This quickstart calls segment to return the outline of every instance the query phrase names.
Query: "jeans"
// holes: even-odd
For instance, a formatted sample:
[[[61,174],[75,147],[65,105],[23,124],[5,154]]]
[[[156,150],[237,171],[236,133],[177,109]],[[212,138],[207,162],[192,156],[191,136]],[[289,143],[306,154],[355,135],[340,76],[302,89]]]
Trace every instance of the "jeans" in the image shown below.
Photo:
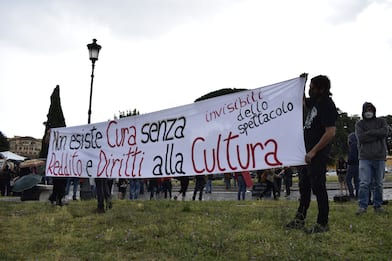
[[[238,178],[238,192],[237,199],[240,200],[241,200],[242,197],[242,200],[245,200],[246,185],[244,179],[242,175],[239,175]]]
[[[212,180],[210,179],[207,180],[206,189],[206,193],[211,193],[212,191]]]
[[[359,177],[360,181],[359,192],[359,207],[366,209],[368,205],[369,200],[369,196],[370,186],[373,181],[374,189],[373,204],[374,208],[378,208],[382,206],[383,200],[383,180],[385,168],[385,160],[359,160]]]
[[[359,166],[357,165],[348,165],[347,172],[346,181],[349,192],[349,195],[352,197],[358,197],[359,185]],[[352,181],[354,181],[354,187],[353,185]],[[355,187],[355,192],[354,194],[354,189]]]
[[[224,180],[226,188],[226,189],[230,189],[231,188],[231,184],[230,179],[229,177],[225,177]]]
[[[68,197],[70,190],[71,184],[72,182],[73,188],[73,199],[76,199],[77,192],[79,185],[79,178],[75,177],[71,177],[73,178],[69,178],[67,179],[66,190],[66,194]]]
[[[327,190],[326,185],[326,167],[328,158],[324,155],[317,154],[312,160],[311,164],[301,169],[299,179],[300,201],[300,205],[299,205],[296,218],[301,219],[305,219],[307,214],[308,209],[311,201],[311,193],[313,190],[313,193],[316,197],[318,208],[317,224],[324,225],[328,224],[329,208],[329,202]]]
[[[131,200],[136,199],[140,198],[139,197],[140,191],[140,180],[136,179],[131,179],[130,182],[130,198]]]

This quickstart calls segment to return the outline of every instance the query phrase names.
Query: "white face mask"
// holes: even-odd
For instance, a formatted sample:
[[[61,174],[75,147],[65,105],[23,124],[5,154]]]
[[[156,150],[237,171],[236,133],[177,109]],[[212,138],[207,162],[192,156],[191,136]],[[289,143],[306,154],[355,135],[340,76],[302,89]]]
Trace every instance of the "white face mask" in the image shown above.
[[[367,119],[369,119],[373,118],[374,113],[369,111],[364,113],[364,117]]]

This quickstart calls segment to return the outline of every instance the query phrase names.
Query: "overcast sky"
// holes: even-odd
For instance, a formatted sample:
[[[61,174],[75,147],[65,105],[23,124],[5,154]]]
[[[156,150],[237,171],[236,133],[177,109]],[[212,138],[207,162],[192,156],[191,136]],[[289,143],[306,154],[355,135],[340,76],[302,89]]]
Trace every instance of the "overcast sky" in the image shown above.
[[[297,77],[303,72],[309,73],[309,78],[323,73],[331,78],[333,97],[338,108],[350,115],[360,114],[364,101],[373,102],[377,108],[377,116],[392,115],[391,97],[392,77],[392,0],[278,0],[270,1],[248,0],[139,0],[117,1],[85,0],[1,0],[0,5],[0,131],[8,137],[27,136],[42,138],[51,95],[56,85],[60,85],[61,102],[67,126],[87,124],[91,68],[86,45],[96,38],[102,47],[99,59],[96,63],[92,108],[92,122],[101,122],[112,118],[120,112],[136,108],[143,114],[191,103],[197,98],[209,92],[223,88],[256,88]]]

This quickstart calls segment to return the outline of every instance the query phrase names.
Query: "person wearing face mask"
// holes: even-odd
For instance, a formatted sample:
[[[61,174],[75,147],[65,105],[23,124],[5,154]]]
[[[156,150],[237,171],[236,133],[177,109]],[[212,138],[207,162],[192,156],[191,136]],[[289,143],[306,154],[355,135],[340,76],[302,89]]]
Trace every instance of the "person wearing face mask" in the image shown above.
[[[366,213],[369,200],[369,193],[372,181],[374,190],[373,201],[373,205],[375,213],[380,213],[384,212],[382,207],[383,199],[383,180],[385,168],[385,162],[387,154],[387,147],[386,140],[388,133],[388,126],[385,119],[376,117],[376,108],[371,102],[364,102],[362,109],[362,119],[355,124],[355,133],[358,140],[359,162],[359,178],[360,182],[359,189],[359,208],[356,214],[359,215]]]
[[[331,142],[335,135],[336,131],[336,122],[338,115],[336,107],[331,97],[330,88],[330,79],[322,74],[311,79],[309,93],[309,98],[304,98],[304,108],[305,112],[304,133],[305,144],[306,150],[305,161],[308,165],[301,168],[299,175],[299,185],[300,197],[298,209],[294,219],[285,226],[289,229],[304,229],[307,212],[310,205],[312,190],[317,199],[318,209],[317,223],[305,231],[309,234],[327,232],[329,229],[328,223],[329,211],[329,202],[326,185],[326,170],[331,146]],[[306,77],[306,75],[301,75],[301,77]]]

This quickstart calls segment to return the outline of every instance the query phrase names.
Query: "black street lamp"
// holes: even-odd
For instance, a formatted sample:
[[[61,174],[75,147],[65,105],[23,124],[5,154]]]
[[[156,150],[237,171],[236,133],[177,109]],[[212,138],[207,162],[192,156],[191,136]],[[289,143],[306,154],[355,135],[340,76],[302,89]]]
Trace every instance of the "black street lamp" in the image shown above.
[[[93,39],[93,42],[89,44],[87,44],[87,47],[89,51],[89,57],[92,62],[92,72],[91,77],[90,94],[89,101],[88,120],[88,124],[92,123],[91,122],[91,109],[92,99],[93,85],[94,73],[95,63],[98,59],[99,52],[102,47],[96,43],[98,41],[95,39]]]
[[[93,43],[87,44],[87,47],[89,51],[89,57],[92,62],[91,84],[90,87],[89,107],[88,114],[88,124],[92,123],[91,122],[91,109],[92,99],[93,85],[94,73],[95,63],[98,59],[99,52],[101,48],[101,46],[96,43],[97,39],[93,39]],[[86,179],[82,179],[80,185],[80,198],[83,200],[88,200],[93,198],[94,197],[93,192],[91,188],[89,179],[87,177]]]

